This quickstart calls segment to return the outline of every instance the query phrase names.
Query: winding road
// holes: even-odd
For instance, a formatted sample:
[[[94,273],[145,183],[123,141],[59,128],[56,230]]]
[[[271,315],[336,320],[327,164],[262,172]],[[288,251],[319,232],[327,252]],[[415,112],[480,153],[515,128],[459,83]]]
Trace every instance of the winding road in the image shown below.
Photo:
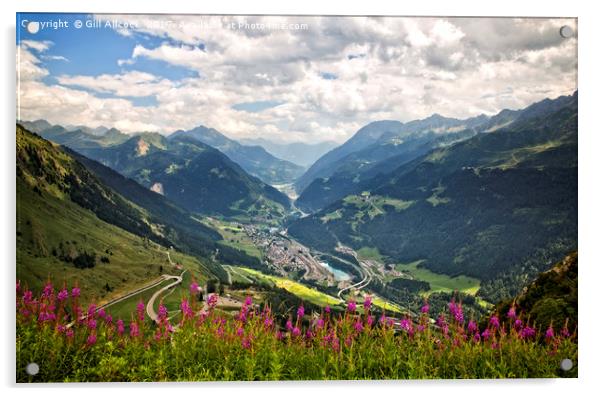
[[[183,282],[183,276],[188,270],[184,270],[179,276],[173,275],[163,275],[164,280],[174,279],[175,281],[164,287],[155,292],[151,297],[148,302],[146,306],[146,310],[147,314],[154,322],[158,322],[158,316],[156,312],[154,307],[156,299],[163,293],[171,289],[179,284]],[[169,261],[174,267],[175,265],[171,259],[169,249],[167,255]]]
[[[362,261],[358,258],[357,254],[353,249],[343,246],[343,248],[353,256],[359,264],[360,270],[364,274],[364,278],[360,281],[356,283],[346,287],[340,290],[337,294],[338,298],[342,298],[342,294],[347,291],[353,289],[360,290],[365,287],[371,282],[372,278],[372,274],[370,270],[364,266]]]

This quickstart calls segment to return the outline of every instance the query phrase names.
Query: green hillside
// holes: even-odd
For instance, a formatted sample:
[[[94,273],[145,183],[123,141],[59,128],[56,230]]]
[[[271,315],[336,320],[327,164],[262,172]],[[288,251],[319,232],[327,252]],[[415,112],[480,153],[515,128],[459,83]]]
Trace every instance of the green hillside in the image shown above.
[[[79,162],[58,147],[27,131],[17,124],[17,277],[25,281],[36,290],[50,277],[56,282],[78,283],[89,298],[101,300],[136,288],[159,277],[162,273],[173,273],[174,269],[169,263],[166,253],[169,240],[162,232],[161,224],[153,223],[148,212],[106,187]],[[201,278],[215,277],[218,266],[209,260],[182,254],[180,264]]]
[[[577,219],[577,92],[573,95],[537,103],[522,111],[515,121],[506,127],[465,140],[448,147],[436,149],[388,173],[375,176],[364,186],[365,194],[348,196],[313,215],[297,220],[288,229],[290,235],[322,251],[332,250],[339,242],[354,248],[374,247],[392,264],[424,260],[420,266],[435,272],[452,276],[465,275],[488,282],[519,266],[539,249],[545,250],[549,257],[557,259],[576,247]],[[386,202],[409,203],[403,206],[386,204]]]
[[[277,190],[245,172],[242,168],[219,151],[188,136],[178,136],[169,140],[157,134],[143,134],[130,139],[123,144],[109,147],[79,150],[82,154],[112,168],[122,174],[133,179],[142,185],[161,193],[175,203],[192,212],[224,216],[246,220],[274,221],[283,217],[290,204],[288,198]]]

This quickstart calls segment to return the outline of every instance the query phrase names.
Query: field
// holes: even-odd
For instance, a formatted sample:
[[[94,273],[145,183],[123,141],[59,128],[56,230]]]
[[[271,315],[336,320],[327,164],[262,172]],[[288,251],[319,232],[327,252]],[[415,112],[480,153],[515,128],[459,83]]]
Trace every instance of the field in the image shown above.
[[[378,248],[367,247],[363,247],[356,251],[356,252],[359,258],[363,260],[372,260],[382,262],[384,261],[382,256],[379,251]]]
[[[339,305],[342,301],[332,296],[326,294],[295,281],[289,279],[271,275],[267,275],[255,270],[241,267],[232,267],[237,271],[257,280],[259,282],[267,282],[275,286],[286,290],[305,300],[320,306],[333,305]]]
[[[355,216],[357,218],[361,220],[366,214],[371,219],[386,212],[385,207],[391,207],[397,212],[402,211],[407,209],[415,203],[415,201],[405,201],[389,197],[376,195],[372,196],[366,192],[359,195],[349,195],[343,199],[344,205],[349,206],[354,206],[358,211]]]
[[[408,273],[413,279],[429,282],[431,289],[427,292],[423,294],[427,295],[436,292],[448,292],[459,291],[471,295],[475,295],[479,289],[480,285],[480,281],[477,279],[469,277],[463,275],[453,278],[443,274],[437,274],[425,268],[420,268],[418,267],[422,260],[407,264],[399,264],[395,266],[398,271]]]
[[[226,221],[219,220],[214,218],[204,218],[202,222],[214,228],[222,235],[223,239],[222,244],[230,246],[243,251],[247,254],[262,259],[262,254],[252,241],[246,234],[242,228],[242,226],[234,225]]]

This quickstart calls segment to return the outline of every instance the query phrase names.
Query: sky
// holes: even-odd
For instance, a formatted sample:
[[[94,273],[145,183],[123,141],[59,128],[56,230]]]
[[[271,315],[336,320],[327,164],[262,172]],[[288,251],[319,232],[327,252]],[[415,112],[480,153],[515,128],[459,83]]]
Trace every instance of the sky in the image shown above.
[[[504,109],[518,109],[540,100],[573,93],[577,88],[577,35],[566,38],[560,34],[560,27],[569,26],[576,32],[576,20],[572,19],[257,16],[133,15],[42,14],[20,13],[17,17],[17,118],[21,120],[45,119],[54,124],[114,127],[126,133],[153,131],[165,134],[202,125],[216,129],[234,139],[264,138],[280,143],[334,141],[342,143],[368,122],[387,119],[404,122],[425,118],[435,113],[450,117],[467,118],[481,114],[492,115]]]

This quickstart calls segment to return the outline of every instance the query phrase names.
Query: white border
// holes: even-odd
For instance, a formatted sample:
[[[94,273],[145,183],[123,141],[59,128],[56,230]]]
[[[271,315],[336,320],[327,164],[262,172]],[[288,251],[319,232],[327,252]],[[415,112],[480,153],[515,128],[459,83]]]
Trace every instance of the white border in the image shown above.
[[[1,136],[2,164],[2,216],[3,222],[1,242],[3,277],[4,324],[0,326],[1,338],[6,344],[0,363],[1,383],[9,393],[54,395],[75,392],[94,396],[116,391],[141,392],[150,395],[179,392],[192,393],[210,392],[215,394],[244,393],[250,395],[263,395],[267,393],[290,395],[320,392],[337,393],[342,396],[371,393],[395,394],[416,393],[499,395],[522,392],[566,395],[601,392],[597,387],[602,377],[598,372],[601,356],[602,316],[598,302],[602,297],[599,286],[602,264],[599,241],[601,219],[600,154],[602,149],[601,104],[599,97],[602,93],[599,74],[602,70],[599,52],[602,20],[594,1],[562,1],[528,2],[523,0],[485,1],[456,0],[452,1],[401,1],[371,0],[354,3],[319,0],[302,0],[286,2],[282,0],[246,0],[213,2],[176,0],[149,2],[126,2],[122,0],[103,0],[99,2],[77,3],[67,0],[39,1],[21,0],[12,4],[4,0],[1,4],[3,59],[1,63],[3,88],[1,111],[4,129]],[[550,16],[579,18],[579,147],[579,248],[581,267],[579,275],[580,330],[579,380],[470,381],[345,382],[235,383],[212,383],[156,385],[132,384],[14,387],[14,294],[15,230],[15,176],[14,131],[15,109],[15,15],[17,11],[138,13],[299,14],[485,16]]]

